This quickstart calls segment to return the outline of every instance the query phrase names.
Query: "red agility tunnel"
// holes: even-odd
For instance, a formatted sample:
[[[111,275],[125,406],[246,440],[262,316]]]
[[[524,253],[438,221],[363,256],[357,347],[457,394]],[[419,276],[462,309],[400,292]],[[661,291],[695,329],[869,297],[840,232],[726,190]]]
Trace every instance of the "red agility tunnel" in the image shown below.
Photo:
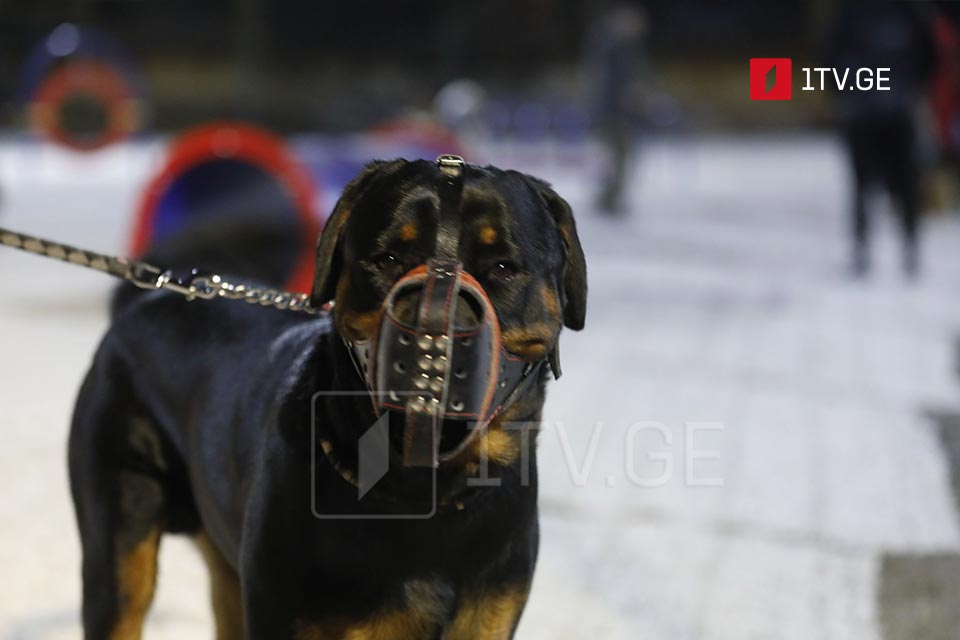
[[[165,165],[147,187],[136,217],[132,246],[133,254],[139,256],[183,236],[202,250],[192,251],[202,263],[195,265],[257,278],[267,283],[300,292],[309,292],[313,278],[315,242],[321,227],[321,218],[317,211],[318,191],[307,172],[296,160],[278,137],[262,129],[245,124],[224,122],[206,125],[185,133],[172,145]],[[238,229],[249,231],[240,243]]]

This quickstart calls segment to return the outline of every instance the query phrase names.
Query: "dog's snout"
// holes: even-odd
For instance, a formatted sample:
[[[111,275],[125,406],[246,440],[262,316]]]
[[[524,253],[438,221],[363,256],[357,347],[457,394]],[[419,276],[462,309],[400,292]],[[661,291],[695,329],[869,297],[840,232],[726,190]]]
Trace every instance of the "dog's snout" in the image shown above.
[[[393,313],[397,320],[410,326],[416,326],[421,310],[420,308],[423,290],[423,285],[414,285],[405,288],[396,295],[393,304]],[[482,323],[483,319],[482,307],[476,297],[470,292],[461,290],[451,311],[454,315],[454,326],[458,329],[470,329]]]
[[[455,326],[459,329],[468,329],[476,327],[483,322],[483,309],[478,299],[470,292],[462,289],[458,294],[458,298],[456,307]]]
[[[416,287],[408,287],[398,293],[394,299],[393,308],[393,312],[396,318],[403,323],[411,326],[415,326],[417,321],[419,307],[422,294],[422,288],[418,286]]]

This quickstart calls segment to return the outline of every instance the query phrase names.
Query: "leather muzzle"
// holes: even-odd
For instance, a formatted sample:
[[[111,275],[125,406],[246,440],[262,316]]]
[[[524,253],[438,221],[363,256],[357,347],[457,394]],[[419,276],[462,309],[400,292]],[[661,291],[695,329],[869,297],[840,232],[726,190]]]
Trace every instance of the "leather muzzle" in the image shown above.
[[[369,341],[348,343],[370,391],[375,411],[379,415],[390,410],[403,414],[402,458],[404,466],[432,467],[457,455],[475,439],[497,414],[525,389],[539,363],[528,363],[508,352],[502,344],[498,319],[492,303],[479,282],[453,260],[433,259],[407,273],[396,282],[383,303],[381,324],[376,335]],[[466,435],[458,441],[441,445],[444,426],[455,421],[468,424]]]

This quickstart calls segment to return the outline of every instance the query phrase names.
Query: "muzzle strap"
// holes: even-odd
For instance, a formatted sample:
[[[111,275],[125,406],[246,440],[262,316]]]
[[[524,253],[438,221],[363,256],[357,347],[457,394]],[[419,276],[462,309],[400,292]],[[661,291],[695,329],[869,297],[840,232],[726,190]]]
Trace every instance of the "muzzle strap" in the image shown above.
[[[453,346],[455,309],[460,283],[461,268],[457,259],[460,230],[458,210],[460,202],[465,164],[462,158],[452,155],[442,155],[436,159],[441,178],[439,188],[440,208],[439,225],[436,249],[440,258],[429,261],[418,316],[416,340],[418,374],[433,397],[425,401],[420,397],[407,403],[405,411],[404,444],[404,464],[408,466],[438,467],[438,439],[439,417],[448,400],[449,381],[446,377]]]
[[[405,412],[403,451],[403,464],[407,467],[437,467],[439,463],[438,456],[439,420],[437,403],[422,396],[417,396],[408,401]]]
[[[449,388],[448,371],[452,353],[455,318],[462,270],[459,263],[440,259],[432,259],[426,264],[426,279],[423,285],[419,307],[415,340],[418,386],[429,392],[430,396],[426,402],[407,402],[404,438],[404,463],[408,466],[434,466],[438,465],[437,450],[438,408],[446,407]]]
[[[453,261],[458,260],[460,234],[461,230],[459,210],[461,201],[465,163],[461,157],[453,155],[440,155],[436,161],[441,178],[438,189],[439,201],[439,225],[436,244],[436,252],[438,256]]]

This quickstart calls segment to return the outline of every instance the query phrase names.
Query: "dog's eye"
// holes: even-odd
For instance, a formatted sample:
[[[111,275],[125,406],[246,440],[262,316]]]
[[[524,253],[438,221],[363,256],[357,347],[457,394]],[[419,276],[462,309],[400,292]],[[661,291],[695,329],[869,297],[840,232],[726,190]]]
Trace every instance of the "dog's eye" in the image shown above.
[[[498,282],[510,282],[517,274],[517,268],[512,263],[504,261],[497,264],[487,272],[487,277],[491,280]]]
[[[386,273],[398,270],[402,266],[398,257],[390,253],[385,253],[376,257],[372,262],[379,271]]]

